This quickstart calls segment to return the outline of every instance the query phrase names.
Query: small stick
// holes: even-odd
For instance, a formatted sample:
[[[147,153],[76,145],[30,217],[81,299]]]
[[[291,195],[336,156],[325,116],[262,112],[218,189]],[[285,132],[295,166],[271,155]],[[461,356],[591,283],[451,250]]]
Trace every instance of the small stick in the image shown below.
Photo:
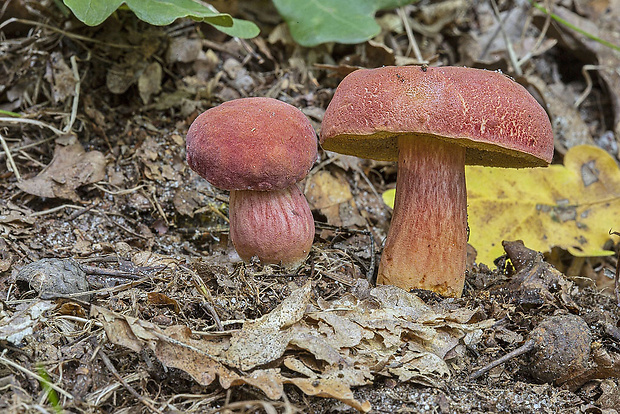
[[[95,203],[92,204],[80,210],[77,210],[67,217],[67,221],[72,221],[76,219],[78,217],[93,209],[95,207]]]
[[[362,234],[368,236],[370,240],[370,263],[367,272],[367,279],[370,283],[374,275],[374,270],[376,265],[375,260],[375,242],[373,234],[370,230],[361,230],[355,229],[336,226],[325,223],[315,222],[315,226],[318,228],[322,228],[336,231],[340,231],[344,233],[355,234]]]
[[[604,69],[604,66],[594,65],[583,65],[581,71],[586,82],[586,87],[579,97],[575,101],[573,105],[574,108],[578,108],[592,91],[593,83],[592,79],[588,72],[588,71],[593,70],[597,70]]]
[[[526,353],[534,349],[536,345],[536,341],[532,339],[528,339],[523,345],[516,349],[493,361],[487,365],[471,374],[469,378],[470,380],[474,380],[478,378],[487,372],[496,367],[506,362],[511,359]]]
[[[429,63],[424,59],[418,46],[417,42],[413,33],[406,14],[403,7],[399,7],[397,10],[397,14],[403,23],[407,37],[409,41],[409,49],[413,50],[415,56],[418,63],[423,64]],[[408,49],[407,56],[409,53]]]
[[[132,193],[142,188],[146,187],[146,185],[144,184],[139,185],[135,187],[128,189],[124,189],[116,191],[109,190],[100,185],[94,182],[93,186],[101,191],[102,191],[108,194],[115,195],[124,195]]]
[[[180,268],[184,270],[190,274],[194,285],[197,289],[204,297],[203,304],[202,304],[210,314],[215,323],[215,325],[219,331],[223,331],[224,328],[218,313],[213,305],[214,299],[211,293],[200,276],[195,271],[184,265],[180,265]]]
[[[54,132],[55,134],[60,135],[64,135],[64,132],[51,125],[41,121],[33,119],[21,118],[0,117],[0,123],[25,123],[47,128]]]
[[[97,267],[83,264],[80,264],[80,267],[88,274],[95,275],[112,276],[116,277],[129,279],[133,279],[137,280],[142,278],[145,276],[134,273],[119,270],[102,268]]]
[[[26,374],[31,376],[37,380],[41,383],[47,382],[49,386],[57,392],[70,399],[74,399],[74,397],[69,393],[55,384],[45,380],[44,378],[37,374],[29,370],[6,358],[2,355],[0,358],[0,362],[4,364],[14,368]]]
[[[0,142],[2,146],[2,148],[7,158],[9,164],[13,173],[18,181],[21,181],[21,176],[12,156],[9,148],[3,136],[0,133]]]
[[[106,45],[112,47],[124,49],[137,49],[138,46],[105,42],[92,38],[68,32],[47,24],[35,21],[28,20],[26,19],[10,18],[0,24],[0,30],[9,24],[14,23],[19,23],[41,27],[48,29],[73,39],[78,40],[99,44]]]
[[[78,107],[80,94],[80,88],[81,80],[80,78],[75,55],[72,55],[70,59],[71,66],[73,75],[76,82],[74,91],[74,95],[72,105],[72,109],[69,121],[64,130],[65,133],[70,133],[77,116]]]
[[[500,32],[504,40],[510,61],[513,67],[513,71],[517,76],[521,76],[523,73],[518,59],[513,47],[512,43],[509,38],[504,26],[504,22],[501,18],[501,15],[499,9],[495,0],[491,0],[491,4],[496,18],[498,22]]]
[[[104,363],[107,368],[113,375],[123,386],[126,389],[137,399],[149,409],[156,413],[163,413],[153,405],[152,402],[146,399],[142,396],[129,384],[122,378],[112,363],[101,347],[98,352],[101,359]]]
[[[551,14],[547,13],[546,16],[545,22],[534,45],[517,63],[521,67],[529,60],[542,44],[545,39],[549,27],[551,22]],[[545,1],[548,3],[548,0]]]

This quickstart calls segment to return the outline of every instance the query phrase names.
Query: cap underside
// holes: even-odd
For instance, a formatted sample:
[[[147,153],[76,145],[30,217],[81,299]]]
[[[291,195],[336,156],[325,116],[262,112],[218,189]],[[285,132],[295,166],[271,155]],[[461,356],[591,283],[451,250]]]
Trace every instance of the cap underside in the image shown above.
[[[465,161],[466,165],[476,165],[494,167],[502,167],[513,168],[546,166],[549,162],[526,153],[487,142],[478,142],[468,138],[456,138],[444,137],[431,134],[402,133],[381,131],[370,135],[357,135],[343,134],[330,137],[321,146],[326,150],[354,156],[382,161],[398,161],[398,139],[404,135],[408,136],[412,139],[426,136],[450,142],[456,145],[465,146],[467,150]]]

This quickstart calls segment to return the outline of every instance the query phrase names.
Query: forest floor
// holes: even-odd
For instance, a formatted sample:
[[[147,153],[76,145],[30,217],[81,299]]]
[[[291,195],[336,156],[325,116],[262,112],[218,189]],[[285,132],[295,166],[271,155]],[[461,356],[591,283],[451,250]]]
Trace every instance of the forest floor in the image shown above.
[[[477,264],[471,247],[464,296],[446,299],[422,290],[413,294],[373,284],[391,214],[380,195],[396,185],[396,165],[320,151],[320,159],[303,183],[318,229],[309,259],[297,272],[241,261],[228,239],[228,193],[213,187],[189,168],[185,159],[185,134],[196,115],[225,101],[252,95],[278,98],[304,111],[318,132],[326,108],[341,78],[355,68],[422,63],[500,69],[526,86],[549,111],[555,132],[555,163],[561,163],[568,148],[582,144],[598,145],[617,160],[620,137],[620,73],[603,69],[620,67],[620,54],[550,19],[526,3],[498,2],[504,37],[489,2],[427,1],[378,14],[384,31],[375,39],[358,45],[329,44],[306,49],[295,43],[270,2],[221,2],[229,13],[258,23],[262,33],[251,41],[230,38],[207,25],[185,20],[163,28],[146,25],[128,11],[118,12],[98,27],[86,27],[50,2],[14,0],[3,16],[0,33],[0,165],[0,410],[7,413],[40,412],[307,412],[320,413],[352,411],[434,413],[620,413],[620,306],[615,285],[617,257],[577,258],[556,247],[543,255],[511,242],[495,263]],[[583,1],[557,4],[554,11],[582,29],[620,39],[619,1]],[[471,373],[538,337],[533,349],[473,379]],[[411,49],[406,27],[411,26],[425,62],[418,62]],[[581,71],[585,64],[604,68],[586,78]],[[545,321],[560,321],[555,328],[534,330]],[[552,319],[563,315],[580,315],[577,320]]]

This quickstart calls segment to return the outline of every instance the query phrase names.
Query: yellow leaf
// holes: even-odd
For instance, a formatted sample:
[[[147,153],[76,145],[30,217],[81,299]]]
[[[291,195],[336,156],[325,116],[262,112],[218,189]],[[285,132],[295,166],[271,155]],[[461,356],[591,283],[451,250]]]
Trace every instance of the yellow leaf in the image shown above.
[[[611,238],[618,242],[618,237],[609,235],[609,230],[620,228],[620,170],[614,159],[602,149],[592,146],[582,145],[571,148],[565,155],[564,165],[552,165],[546,168],[508,169],[473,166],[466,167],[466,175],[468,195],[468,220],[470,228],[470,242],[477,250],[479,263],[492,264],[493,260],[503,254],[502,240],[523,240],[526,246],[538,251],[549,251],[554,245],[566,249],[575,256],[606,256],[614,253],[603,249],[605,243]],[[393,207],[393,189],[383,194],[385,203]]]

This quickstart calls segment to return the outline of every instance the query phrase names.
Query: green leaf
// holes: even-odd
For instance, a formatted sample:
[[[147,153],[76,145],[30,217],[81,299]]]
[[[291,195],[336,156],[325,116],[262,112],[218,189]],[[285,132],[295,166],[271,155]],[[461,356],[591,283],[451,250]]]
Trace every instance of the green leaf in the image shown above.
[[[65,5],[72,11],[77,18],[87,25],[91,26],[95,26],[101,23],[111,15],[125,0],[111,0],[107,1],[89,0],[64,0]]]
[[[128,7],[142,20],[153,25],[161,26],[173,23],[177,18],[190,17],[197,20],[201,20],[217,26],[231,27],[233,23],[231,15],[215,12],[209,8],[202,5],[191,0],[125,0]]]
[[[233,25],[230,27],[226,27],[214,25],[218,30],[232,37],[235,37],[247,39],[256,37],[260,33],[260,29],[252,22],[245,20],[233,18]]]
[[[273,0],[274,4],[283,18],[288,24],[292,37],[302,46],[315,46],[322,43],[335,42],[351,44],[363,42],[377,35],[380,31],[380,26],[375,22],[374,16],[377,10],[393,8],[414,2],[411,0],[358,0],[354,1],[346,0]]]
[[[63,0],[79,20],[90,26],[95,26],[101,24],[115,11],[124,4],[135,13],[138,18],[150,24],[160,26],[172,24],[176,19],[187,17],[210,24],[219,30],[232,36],[244,38],[255,37],[259,32],[259,28],[252,22],[232,18],[229,14],[219,12],[192,0]]]

